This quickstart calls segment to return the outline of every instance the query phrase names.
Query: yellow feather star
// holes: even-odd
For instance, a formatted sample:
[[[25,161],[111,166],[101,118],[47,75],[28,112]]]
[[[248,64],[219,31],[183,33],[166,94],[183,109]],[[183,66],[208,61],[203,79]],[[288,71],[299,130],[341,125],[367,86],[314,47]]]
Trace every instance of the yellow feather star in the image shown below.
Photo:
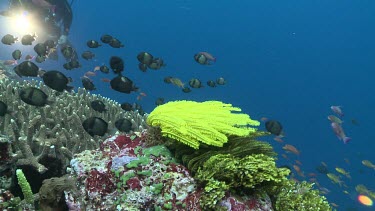
[[[253,120],[247,114],[239,113],[242,109],[219,101],[207,101],[203,102],[187,101],[172,101],[157,107],[150,113],[147,119],[147,123],[151,126],[156,126],[160,127],[162,131],[162,135],[179,141],[193,148],[198,149],[201,142],[210,145],[221,147],[228,141],[227,135],[246,136],[257,130],[249,126],[259,126],[259,121]]]

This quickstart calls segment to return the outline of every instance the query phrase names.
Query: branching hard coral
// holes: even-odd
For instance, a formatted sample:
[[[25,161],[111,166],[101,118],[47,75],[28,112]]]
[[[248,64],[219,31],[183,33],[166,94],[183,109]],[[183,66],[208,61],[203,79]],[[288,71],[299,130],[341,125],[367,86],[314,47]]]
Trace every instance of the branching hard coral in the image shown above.
[[[296,210],[327,211],[332,210],[328,202],[324,196],[320,196],[318,190],[312,190],[313,185],[312,183],[308,183],[304,181],[300,183],[295,182],[290,180],[283,181],[283,185],[278,188],[275,196],[276,198],[274,201],[274,207],[276,211],[292,210]]]
[[[80,88],[75,92],[64,92],[58,93],[46,86],[42,82],[34,80],[22,81],[16,81],[8,79],[0,80],[0,100],[4,102],[12,112],[12,115],[7,114],[0,120],[0,133],[5,135],[12,136],[14,141],[11,148],[12,163],[17,161],[17,165],[30,165],[41,173],[47,170],[46,167],[39,163],[40,159],[49,155],[56,157],[62,161],[62,171],[66,167],[74,154],[86,150],[90,150],[99,147],[99,143],[107,137],[91,137],[84,129],[81,123],[87,118],[94,115],[107,121],[110,126],[114,128],[115,119],[124,118],[130,119],[132,123],[132,130],[140,132],[148,127],[145,121],[145,116],[133,111],[129,112],[124,112],[121,108],[119,103],[99,95],[94,95]],[[38,88],[45,92],[53,103],[40,108],[35,108],[34,106],[26,104],[19,98],[18,92],[25,87],[33,87]],[[94,110],[90,107],[90,103],[95,100],[100,100],[106,105],[107,111],[100,113]]]
[[[200,143],[220,147],[222,147],[228,140],[227,136],[246,136],[256,131],[256,129],[248,126],[259,126],[260,122],[250,119],[249,115],[240,113],[232,113],[241,111],[241,109],[219,101],[193,102],[195,101],[173,101],[156,107],[149,115],[146,122],[151,126],[160,126],[162,135],[178,141],[195,149],[199,149]]]

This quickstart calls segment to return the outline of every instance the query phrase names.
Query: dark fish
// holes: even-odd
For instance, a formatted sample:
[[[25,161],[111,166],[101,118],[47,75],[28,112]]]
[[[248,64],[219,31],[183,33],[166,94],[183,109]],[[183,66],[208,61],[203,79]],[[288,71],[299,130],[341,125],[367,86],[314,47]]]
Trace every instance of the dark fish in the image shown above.
[[[35,61],[39,63],[41,63],[45,61],[46,59],[46,57],[42,56],[36,56]]]
[[[217,79],[216,82],[218,85],[225,85],[226,84],[226,80],[222,77],[221,77]]]
[[[90,79],[86,77],[82,77],[82,84],[85,89],[91,91],[96,90],[96,88],[91,79]]]
[[[195,54],[194,57],[195,61],[199,63],[200,64],[205,65],[209,64],[208,59],[202,54]]]
[[[46,85],[52,89],[57,91],[61,92],[65,90],[69,92],[75,87],[69,86],[66,85],[71,81],[64,75],[64,74],[59,71],[51,70],[53,71],[48,71],[43,74],[42,78],[45,84]]]
[[[105,104],[102,101],[98,100],[95,100],[90,103],[91,108],[92,108],[96,111],[100,112],[101,113],[108,110],[105,108]]]
[[[111,35],[102,35],[104,36],[100,36],[102,37],[100,38],[103,43],[109,44],[113,38]]]
[[[71,46],[67,45],[65,47],[64,45],[61,49],[61,52],[65,58],[71,58],[75,55],[75,51]]]
[[[32,45],[32,42],[36,40],[35,37],[36,39],[36,35],[34,34],[35,35],[26,34],[28,35],[24,35],[21,40],[22,45]]]
[[[148,66],[150,69],[157,70],[164,66],[166,66],[166,63],[165,65],[163,59],[159,58],[155,58]]]
[[[124,70],[124,62],[121,58],[116,56],[112,56],[110,59],[110,66],[113,71],[117,74],[120,73]]]
[[[133,106],[135,110],[137,110],[140,115],[144,115],[145,113],[141,105],[136,103],[135,102]]]
[[[155,105],[158,106],[164,104],[165,102],[164,98],[157,98],[155,102]]]
[[[12,56],[14,60],[19,60],[22,56],[22,52],[19,50],[15,50],[12,52]]]
[[[122,41],[117,40],[119,39],[114,38],[113,37],[109,43],[110,46],[114,48],[118,48],[123,47],[125,46],[120,42]]]
[[[194,78],[190,80],[189,83],[190,87],[195,88],[199,88],[203,87],[203,86],[200,80],[195,78]]]
[[[168,76],[164,78],[164,82],[168,84],[171,84],[172,82],[173,77],[169,76]]]
[[[279,122],[275,120],[268,120],[265,124],[266,130],[272,134],[278,136],[282,134],[283,127],[280,122]]]
[[[78,60],[72,60],[69,62],[64,64],[63,67],[68,70],[70,70],[81,67],[80,62],[79,64]]]
[[[57,43],[55,41],[51,40],[46,40],[44,43],[45,46],[49,49],[55,48],[57,45]]]
[[[48,100],[48,95],[41,90],[37,88],[33,87],[25,87],[27,88],[22,88],[19,93],[19,98],[20,96],[21,100],[27,104],[39,107],[42,107],[49,103]]]
[[[108,129],[108,123],[102,119],[98,117],[90,117],[83,121],[82,125],[85,131],[92,136],[98,135],[99,136],[104,136]]]
[[[0,101],[0,116],[5,116],[5,114],[9,113],[7,104],[2,101]]]
[[[6,34],[1,40],[2,43],[6,45],[10,45],[13,44],[18,41],[18,38],[13,36],[14,35]]]
[[[181,90],[185,93],[190,93],[191,91],[192,90],[188,87],[185,87]]]
[[[86,60],[87,60],[91,59],[95,57],[95,54],[89,51],[84,51],[81,56]]]
[[[107,66],[103,65],[101,66],[100,67],[100,71],[103,73],[108,74],[109,72],[109,68]]]
[[[132,111],[133,109],[133,108],[132,104],[126,102],[121,104],[121,108],[126,111]]]
[[[34,46],[34,50],[37,54],[39,56],[45,56],[43,57],[47,56],[48,52],[47,46],[43,43],[39,43]]]
[[[207,85],[211,87],[216,87],[216,83],[212,80],[208,80],[210,81],[207,81]]]
[[[146,72],[147,70],[147,65],[142,63],[140,63],[139,62],[138,67],[142,72]]]
[[[215,62],[216,60],[217,59],[210,54],[211,53],[205,52],[200,52],[194,55],[194,57],[195,61],[199,63],[200,64],[205,65],[209,65],[213,64],[210,62]]]
[[[98,42],[94,40],[90,40],[88,41],[87,42],[87,46],[90,48],[97,48],[102,45]]]
[[[315,168],[316,170],[317,171],[322,174],[328,174],[329,172],[328,168],[324,165],[322,164],[320,165]]]
[[[153,61],[153,56],[150,54],[146,52],[142,52],[138,54],[137,57],[138,61],[143,64],[148,65],[150,65]]]
[[[15,73],[20,77],[25,76],[33,77],[37,77],[40,73],[39,71],[39,67],[34,63],[30,61],[25,61],[21,63],[14,68]]]
[[[130,120],[123,118],[119,119],[115,122],[115,127],[121,132],[130,132],[130,131],[132,128],[132,122]]]
[[[119,92],[125,93],[129,94],[132,91],[136,91],[138,90],[138,86],[137,88],[133,83],[132,80],[124,76],[118,75],[120,76],[117,76],[110,81],[111,88]]]

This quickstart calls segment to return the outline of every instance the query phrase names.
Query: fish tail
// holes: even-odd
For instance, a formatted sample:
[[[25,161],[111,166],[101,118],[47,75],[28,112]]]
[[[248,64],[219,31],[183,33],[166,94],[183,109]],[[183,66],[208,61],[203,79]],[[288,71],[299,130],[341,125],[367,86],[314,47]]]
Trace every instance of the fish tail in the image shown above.
[[[344,144],[348,143],[351,139],[350,137],[344,137],[343,140]]]

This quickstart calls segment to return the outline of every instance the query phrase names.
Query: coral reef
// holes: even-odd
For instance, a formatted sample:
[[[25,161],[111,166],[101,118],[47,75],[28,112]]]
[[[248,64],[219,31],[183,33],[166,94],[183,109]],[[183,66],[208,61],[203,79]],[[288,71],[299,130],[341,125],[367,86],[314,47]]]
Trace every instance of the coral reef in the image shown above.
[[[71,162],[71,174],[76,175],[79,183],[79,193],[77,198],[70,194],[67,198],[67,203],[73,207],[79,207],[86,210],[143,210],[141,209],[183,210],[187,207],[193,208],[189,210],[200,210],[199,205],[199,194],[196,190],[196,184],[185,167],[175,162],[166,146],[161,145],[150,147],[145,147],[144,134],[140,134],[140,137],[133,135],[125,135],[115,136],[105,141],[98,150],[87,150],[81,153],[77,154]]]
[[[97,116],[109,122],[110,128],[114,128],[114,121],[119,118],[126,118],[131,119],[133,131],[141,131],[148,127],[143,116],[139,115],[136,111],[124,112],[118,103],[98,95],[92,95],[83,89],[78,89],[77,93],[70,93],[66,92],[60,93],[50,89],[40,82],[34,80],[30,81],[22,81],[18,82],[13,80],[5,79],[0,81],[0,99],[8,105],[9,110],[14,111],[15,114],[6,116],[0,120],[0,132],[5,135],[13,136],[12,151],[11,155],[19,165],[29,165],[34,167],[38,172],[43,173],[47,169],[39,162],[43,157],[48,156],[57,158],[62,161],[64,170],[67,165],[74,154],[81,152],[87,149],[96,149],[99,145],[106,137],[92,137],[84,131],[81,123],[85,119],[92,116]],[[49,95],[49,100],[53,101],[53,103],[44,107],[39,108],[23,103],[19,98],[18,93],[20,88],[29,86],[40,88]],[[107,106],[107,112],[100,113],[90,108],[89,103],[94,100],[102,100]]]
[[[235,112],[240,112],[241,109],[219,101],[206,101],[201,103],[193,101],[173,101],[156,107],[149,115],[146,122],[151,126],[157,126],[161,128],[162,135],[183,143],[195,149],[199,149],[200,142],[209,145],[221,147],[228,141],[227,136],[231,135],[242,136],[246,136],[256,131],[256,129],[248,126],[257,126],[260,124],[258,121],[250,119],[249,115]]]

